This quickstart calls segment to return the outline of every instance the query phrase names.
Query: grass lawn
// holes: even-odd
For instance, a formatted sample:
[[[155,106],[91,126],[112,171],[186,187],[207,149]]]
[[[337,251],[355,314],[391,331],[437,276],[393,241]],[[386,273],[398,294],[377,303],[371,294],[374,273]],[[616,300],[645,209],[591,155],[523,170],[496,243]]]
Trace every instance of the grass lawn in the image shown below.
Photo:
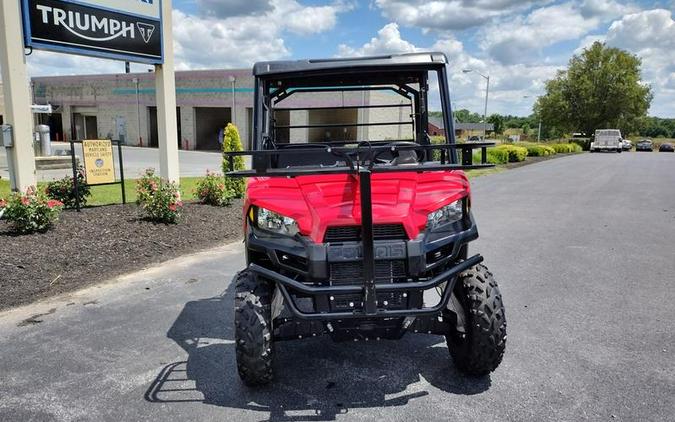
[[[101,205],[121,203],[122,201],[120,185],[107,185],[105,186],[91,186],[91,195],[87,203],[89,205]],[[194,199],[194,190],[197,183],[202,177],[185,177],[180,179],[180,184],[181,198],[184,200],[190,200]],[[134,202],[136,199],[135,184],[136,180],[125,180],[125,189],[127,202]],[[6,197],[10,194],[9,181],[3,178],[0,182],[0,198]],[[45,182],[41,182],[37,184],[40,188],[45,185]]]

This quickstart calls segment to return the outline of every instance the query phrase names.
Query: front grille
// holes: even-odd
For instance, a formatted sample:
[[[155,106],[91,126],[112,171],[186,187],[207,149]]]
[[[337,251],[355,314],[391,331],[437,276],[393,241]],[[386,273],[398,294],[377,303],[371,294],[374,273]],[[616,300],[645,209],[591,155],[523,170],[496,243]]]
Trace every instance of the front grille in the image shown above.
[[[330,263],[330,280],[332,285],[348,285],[361,284],[363,281],[363,264],[362,261]],[[383,260],[375,262],[375,277],[376,281],[392,282],[397,280],[406,278],[405,260]]]
[[[360,226],[334,226],[327,229],[324,239],[324,242],[336,242],[357,241],[361,241],[362,238]],[[399,224],[379,224],[373,226],[373,234],[375,240],[406,240],[407,236],[403,225]]]

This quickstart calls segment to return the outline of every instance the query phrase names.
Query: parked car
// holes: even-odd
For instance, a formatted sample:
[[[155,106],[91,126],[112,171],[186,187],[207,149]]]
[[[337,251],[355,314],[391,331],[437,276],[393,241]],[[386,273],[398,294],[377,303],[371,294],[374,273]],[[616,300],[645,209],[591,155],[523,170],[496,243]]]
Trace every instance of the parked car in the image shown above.
[[[636,151],[649,151],[649,152],[653,151],[653,144],[651,140],[645,139],[636,144]]]
[[[659,152],[675,152],[675,147],[673,144],[669,143],[662,143],[659,148]]]
[[[622,147],[623,151],[629,151],[631,150],[633,146],[632,141],[625,139],[622,142]]]
[[[620,130],[616,129],[599,129],[595,131],[594,139],[590,146],[590,152],[607,151],[612,151],[620,153],[622,152],[623,148],[622,136]]]
[[[482,137],[473,135],[475,136],[471,136],[468,138],[468,142],[482,142]]]

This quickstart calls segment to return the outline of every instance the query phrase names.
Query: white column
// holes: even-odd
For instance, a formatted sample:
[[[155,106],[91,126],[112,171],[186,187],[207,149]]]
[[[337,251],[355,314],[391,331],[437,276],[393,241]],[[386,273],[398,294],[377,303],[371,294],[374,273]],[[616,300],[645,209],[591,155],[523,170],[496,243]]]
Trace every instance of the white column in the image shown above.
[[[27,69],[24,53],[22,34],[22,22],[19,1],[9,1],[1,0],[0,5],[0,68],[2,76],[6,114],[4,123],[12,125],[14,142],[14,147],[6,149],[7,153],[11,188],[15,190],[25,191],[28,187],[36,185],[35,160],[32,144],[32,116],[30,106],[30,96]]]
[[[158,133],[158,140],[160,163],[160,174],[162,178],[179,183],[179,167],[177,137],[176,106],[176,99],[173,44],[172,25],[172,0],[163,0],[161,4],[163,20],[162,27],[162,39],[164,51],[164,64],[155,66]]]

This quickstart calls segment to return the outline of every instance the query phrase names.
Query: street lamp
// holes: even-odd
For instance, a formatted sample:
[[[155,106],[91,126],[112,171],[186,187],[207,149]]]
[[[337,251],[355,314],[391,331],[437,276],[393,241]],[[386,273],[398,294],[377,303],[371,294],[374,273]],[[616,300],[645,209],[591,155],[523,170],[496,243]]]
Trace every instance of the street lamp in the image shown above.
[[[236,80],[235,76],[231,75],[230,75],[228,79],[231,84],[232,103],[232,107],[231,118],[233,124],[237,124],[235,122],[236,117],[235,102],[235,86]]]
[[[134,77],[132,81],[135,85],[137,109],[137,120],[138,134],[139,146],[142,147],[143,145],[143,139],[141,133],[141,124],[140,107],[139,86],[139,82],[140,82],[138,78]]]
[[[484,75],[477,71],[473,69],[463,69],[463,73],[469,73],[474,72],[478,74],[482,77],[487,80],[485,99],[485,103],[483,119],[483,139],[485,140],[486,136],[487,120],[487,111],[489,91],[490,77],[489,75]]]

